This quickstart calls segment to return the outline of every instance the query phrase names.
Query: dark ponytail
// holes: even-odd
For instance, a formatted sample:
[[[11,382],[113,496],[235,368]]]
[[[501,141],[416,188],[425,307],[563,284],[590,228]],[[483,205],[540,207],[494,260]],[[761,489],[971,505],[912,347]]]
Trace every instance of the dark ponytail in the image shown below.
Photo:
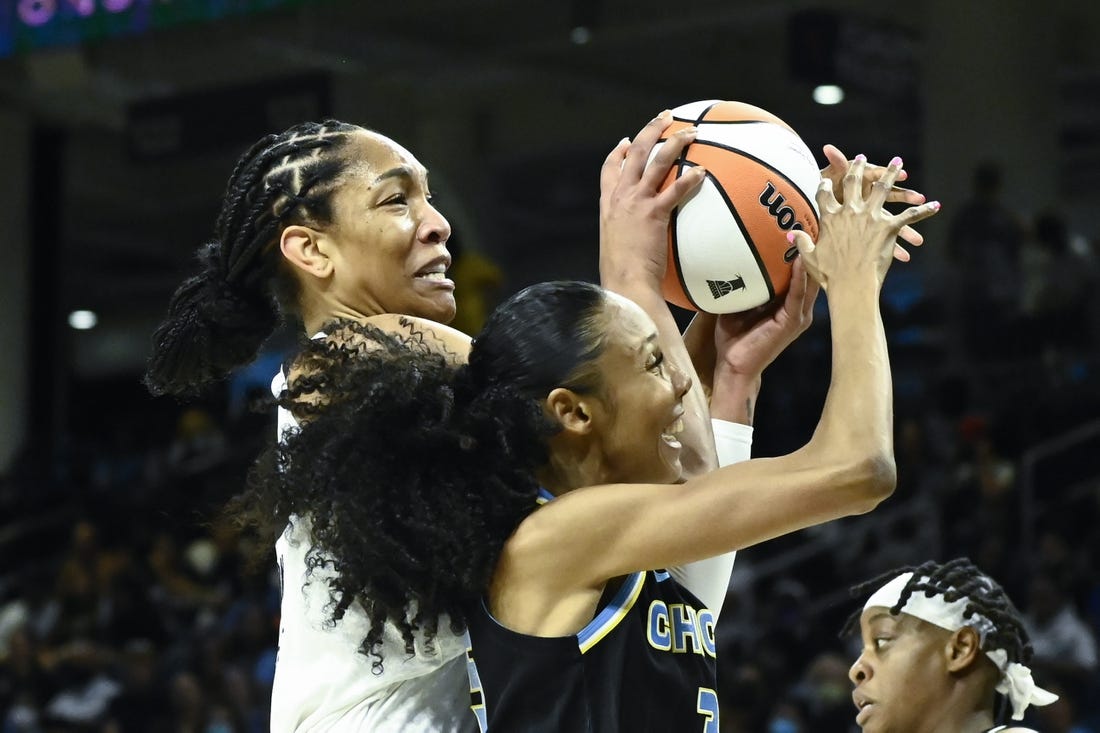
[[[338,622],[354,601],[366,609],[372,624],[359,649],[381,665],[382,626],[389,620],[403,633],[407,652],[414,653],[414,630],[431,642],[441,613],[449,614],[458,632],[464,624],[465,609],[485,593],[506,540],[537,503],[536,471],[549,461],[548,438],[561,428],[543,412],[544,397],[557,386],[596,390],[600,386],[593,363],[602,351],[603,290],[589,283],[567,282],[533,285],[499,306],[473,344],[469,365],[456,366],[444,356],[361,323],[343,322],[325,325],[326,339],[306,342],[295,362],[295,378],[278,401],[300,419],[302,428],[266,454],[253,468],[247,493],[234,504],[238,519],[267,532],[261,543],[265,548],[292,516],[309,517],[312,546],[307,555],[307,568],[331,567],[332,619]]]
[[[280,322],[280,310],[295,312],[297,295],[296,283],[283,265],[277,241],[284,227],[293,224],[324,225],[331,222],[331,195],[348,162],[339,152],[349,133],[364,129],[330,119],[323,123],[304,123],[258,141],[239,159],[228,182],[215,229],[215,239],[199,249],[199,272],[185,281],[172,296],[165,319],[154,332],[152,351],[144,381],[153,394],[191,395],[198,392],[254,358]]]
[[[267,523],[266,541],[293,516],[309,517],[312,546],[305,559],[309,571],[328,566],[336,572],[330,583],[332,620],[338,622],[355,601],[368,611],[371,625],[359,648],[380,668],[382,631],[387,620],[401,630],[408,654],[414,653],[414,630],[432,642],[440,614],[450,615],[456,632],[464,626],[464,609],[487,588],[504,541],[536,504],[535,470],[546,461],[546,439],[552,429],[538,402],[503,383],[475,387],[469,370],[361,323],[326,324],[327,339],[307,342],[294,364],[300,374],[278,401],[302,420],[303,427],[264,456],[249,475],[249,494],[235,508],[253,524]]]

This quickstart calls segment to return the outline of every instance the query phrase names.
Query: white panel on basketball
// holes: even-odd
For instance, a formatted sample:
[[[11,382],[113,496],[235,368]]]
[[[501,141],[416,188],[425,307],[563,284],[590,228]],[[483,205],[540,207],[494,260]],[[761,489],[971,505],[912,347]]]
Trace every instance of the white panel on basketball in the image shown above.
[[[764,303],[769,299],[768,285],[752,250],[731,213],[728,204],[709,174],[695,194],[679,208],[676,218],[676,236],[692,243],[690,250],[678,253],[685,290],[695,304],[707,311],[714,313],[740,312]],[[715,296],[708,281],[715,283],[714,288],[731,291]],[[744,287],[737,286],[742,280]]]
[[[705,111],[721,100],[702,100],[697,102],[687,103],[675,108],[673,111],[675,119],[689,120],[693,122],[701,117]]]
[[[812,154],[801,138],[787,129],[769,122],[715,123],[702,122],[699,126],[697,144],[714,143],[742,151],[762,161],[776,170],[781,171],[801,190],[819,215],[815,198],[820,178],[820,173]]]

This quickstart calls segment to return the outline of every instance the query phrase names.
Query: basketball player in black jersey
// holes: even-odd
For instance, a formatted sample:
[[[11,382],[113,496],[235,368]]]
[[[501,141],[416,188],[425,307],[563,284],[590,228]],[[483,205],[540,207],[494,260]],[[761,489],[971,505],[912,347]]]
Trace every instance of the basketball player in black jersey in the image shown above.
[[[369,519],[376,532],[355,538],[375,559],[356,599],[384,598],[390,607],[406,602],[415,624],[417,609],[443,610],[467,626],[471,635],[470,676],[477,720],[491,731],[572,731],[717,730],[712,614],[662,569],[707,558],[841,516],[870,510],[893,489],[890,373],[877,298],[901,228],[937,212],[936,202],[890,214],[882,208],[902,163],[896,159],[865,200],[861,187],[865,162],[859,156],[844,181],[844,205],[837,203],[826,180],[817,198],[823,214],[819,242],[795,234],[802,265],[828,293],[834,354],[833,377],[818,428],[806,446],[787,456],[746,461],[671,486],[682,474],[679,432],[692,379],[681,359],[662,351],[656,324],[635,302],[587,283],[550,283],[528,288],[498,308],[473,343],[468,364],[457,367],[441,357],[411,350],[379,333],[368,335],[375,347],[361,354],[355,337],[308,344],[299,364],[326,369],[326,390],[319,396],[310,384],[290,387],[281,403],[309,419],[254,475],[256,485],[276,495],[279,510],[327,516],[350,534]],[[612,266],[656,292],[665,257],[664,225],[678,198],[671,193],[648,229],[635,239],[605,243]],[[657,189],[663,176],[644,166],[656,136],[608,160],[604,183],[617,190]],[[361,324],[335,323],[325,329],[329,334],[370,330]]]
[[[852,590],[860,596],[872,591],[858,618],[863,644],[862,652],[850,669],[857,722],[865,733],[901,732],[906,733],[1036,733],[1032,729],[1011,724],[994,727],[996,694],[1002,694],[1011,708],[1011,720],[1020,721],[1029,705],[1047,705],[1058,697],[1036,686],[1027,665],[1032,651],[1019,613],[1000,586],[963,557],[943,564],[928,562],[916,567],[893,570]],[[857,625],[854,615],[848,627]]]

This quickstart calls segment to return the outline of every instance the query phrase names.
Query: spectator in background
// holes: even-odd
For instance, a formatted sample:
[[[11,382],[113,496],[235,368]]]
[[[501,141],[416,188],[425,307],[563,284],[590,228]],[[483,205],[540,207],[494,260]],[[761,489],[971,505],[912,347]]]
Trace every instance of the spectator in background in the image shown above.
[[[1076,704],[1066,689],[1057,684],[1048,685],[1051,692],[1058,695],[1059,699],[1048,706],[1038,709],[1036,716],[1045,733],[1096,733],[1095,729],[1079,717]]]
[[[124,686],[120,694],[111,701],[104,725],[104,733],[168,733],[171,729],[168,714],[169,698],[167,690],[158,674],[156,649],[149,640],[135,639],[126,644],[122,652],[121,680]]]
[[[849,662],[839,654],[831,651],[819,654],[809,663],[801,680],[794,686],[792,697],[798,704],[798,709],[805,711],[805,717],[813,722],[813,730],[844,731],[852,720],[851,687],[848,677]]]
[[[958,298],[953,307],[958,314],[964,348],[977,359],[1003,358],[1008,355],[1008,348],[1014,341],[1007,338],[1020,313],[1021,272],[1020,255],[1024,231],[1018,218],[1001,200],[1002,168],[998,162],[984,161],[976,167],[973,174],[971,199],[958,209],[951,223],[947,253],[953,269],[952,276],[955,285],[947,290]]]
[[[1080,699],[1088,691],[1098,667],[1096,639],[1093,632],[1083,620],[1060,579],[1045,573],[1039,573],[1032,580],[1027,611],[1024,617],[1025,625],[1032,642],[1034,653],[1033,666],[1066,687],[1074,697]]]
[[[1024,284],[1022,307],[1029,324],[1028,334],[1030,343],[1043,348],[1045,357],[1052,359],[1068,351],[1074,352],[1089,343],[1089,311],[1091,304],[1090,294],[1095,283],[1095,267],[1090,260],[1073,251],[1069,229],[1063,217],[1055,212],[1046,210],[1035,219],[1032,235],[1023,250],[1026,277]]]

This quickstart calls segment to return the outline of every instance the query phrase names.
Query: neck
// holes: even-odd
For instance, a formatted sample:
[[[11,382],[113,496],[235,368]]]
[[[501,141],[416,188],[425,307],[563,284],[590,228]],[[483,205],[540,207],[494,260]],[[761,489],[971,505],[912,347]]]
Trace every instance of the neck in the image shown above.
[[[982,733],[995,725],[990,703],[992,697],[974,695],[971,686],[956,682],[950,692],[937,705],[942,712],[939,716],[929,721],[931,725],[926,729],[928,733]]]
[[[307,335],[311,336],[322,330],[326,323],[336,320],[346,320],[360,322],[365,322],[372,316],[381,315],[383,311],[373,312],[367,312],[330,299],[323,295],[303,296],[301,300],[302,316],[303,325]]]
[[[934,733],[982,733],[994,727],[993,716],[989,711],[976,711],[961,717],[955,717],[950,721],[943,721],[935,728]]]
[[[580,442],[560,435],[550,439],[549,445],[550,461],[535,474],[542,486],[555,496],[559,496],[576,489],[608,482],[605,467],[599,453],[589,441]]]

